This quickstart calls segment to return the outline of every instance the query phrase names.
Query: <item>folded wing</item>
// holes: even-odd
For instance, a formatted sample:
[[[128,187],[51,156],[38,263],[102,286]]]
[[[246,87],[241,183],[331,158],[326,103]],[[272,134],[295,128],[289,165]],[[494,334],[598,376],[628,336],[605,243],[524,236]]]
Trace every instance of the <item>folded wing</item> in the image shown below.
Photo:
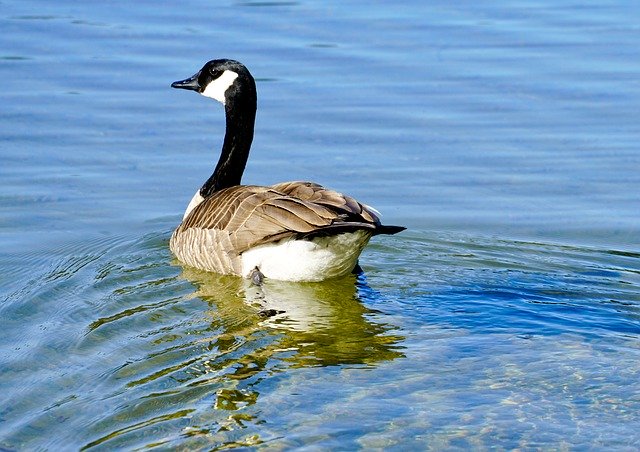
[[[368,229],[374,234],[381,225],[373,210],[361,204],[352,198],[310,182],[286,182],[269,187],[255,186],[236,186],[225,189],[207,198],[192,211],[179,227],[177,233],[193,228],[209,230],[225,231],[228,235],[235,252],[240,253],[252,247],[289,237],[302,238],[309,238],[320,235],[330,235],[357,229]]]

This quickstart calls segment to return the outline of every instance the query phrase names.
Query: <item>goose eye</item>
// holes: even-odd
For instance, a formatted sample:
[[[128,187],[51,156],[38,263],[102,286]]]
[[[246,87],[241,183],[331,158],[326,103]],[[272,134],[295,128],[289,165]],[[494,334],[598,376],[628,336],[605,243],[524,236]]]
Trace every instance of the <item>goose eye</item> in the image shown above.
[[[213,79],[215,79],[219,77],[219,76],[224,72],[216,69],[211,68],[209,71]]]

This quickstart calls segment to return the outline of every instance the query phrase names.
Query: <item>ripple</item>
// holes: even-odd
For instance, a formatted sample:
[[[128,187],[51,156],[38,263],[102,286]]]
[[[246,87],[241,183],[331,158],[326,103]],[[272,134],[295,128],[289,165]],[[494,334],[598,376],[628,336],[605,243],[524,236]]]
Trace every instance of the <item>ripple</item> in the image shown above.
[[[115,9],[111,2],[4,2],[3,32],[12,40],[0,58],[3,75],[3,163],[0,167],[0,276],[2,335],[0,358],[0,450],[116,449],[210,450],[228,448],[378,450],[588,449],[639,450],[640,262],[637,222],[639,66],[636,22],[630,1],[600,6],[467,3],[433,3],[241,1],[221,7],[163,2],[157,9],[139,2]],[[262,101],[254,154],[245,180],[260,183],[311,176],[373,203],[411,229],[394,237],[376,237],[361,259],[365,274],[315,285],[268,282],[258,289],[238,279],[196,272],[173,260],[166,244],[186,192],[191,192],[211,158],[206,124],[193,116],[212,117],[216,131],[224,118],[187,96],[179,109],[166,83],[194,63],[192,54],[207,55],[213,43],[252,64]]]
[[[14,55],[0,55],[0,60],[9,61],[20,61],[31,60],[32,58],[30,57]]]
[[[71,17],[69,16],[47,15],[20,15],[16,16],[11,16],[7,19],[14,20],[18,20],[39,21],[46,21],[60,19],[67,19]]]
[[[270,7],[291,6],[295,6],[299,5],[299,2],[291,1],[243,1],[238,4],[242,6],[257,7]]]
[[[624,348],[626,358],[639,353],[632,340],[638,336],[638,257],[634,253],[458,235],[414,232],[373,244],[363,255],[364,274],[325,283],[299,284],[268,281],[258,288],[239,278],[211,274],[182,266],[173,260],[167,248],[168,230],[137,237],[125,236],[98,237],[59,245],[40,262],[37,253],[23,256],[22,277],[30,264],[39,267],[23,291],[14,291],[5,310],[9,315],[8,332],[23,349],[12,352],[4,377],[12,387],[7,427],[19,434],[27,428],[20,413],[31,412],[31,421],[46,431],[60,418],[78,433],[85,447],[142,447],[150,434],[163,446],[208,447],[279,442],[277,431],[264,427],[265,420],[290,425],[295,422],[284,412],[275,412],[270,406],[282,406],[301,415],[287,397],[291,390],[313,395],[318,404],[317,422],[328,426],[343,406],[360,406],[363,423],[369,409],[380,409],[375,394],[383,398],[385,406],[431,405],[435,416],[420,411],[419,418],[434,425],[445,424],[445,405],[461,414],[471,399],[497,419],[509,415],[514,407],[530,406],[529,414],[519,409],[515,415],[543,428],[535,407],[545,404],[558,415],[575,410],[570,401],[562,408],[549,401],[563,386],[554,382],[578,372],[591,383],[612,358],[601,345],[605,338],[614,353]],[[603,416],[616,416],[616,405],[632,408],[634,403],[622,401],[610,385],[599,391],[576,383],[570,392],[584,392],[584,403],[611,406],[598,408]],[[472,411],[460,422],[466,435],[489,418]],[[360,433],[364,445],[395,437],[396,429],[380,436],[366,429]],[[433,441],[448,441],[452,433],[430,429]],[[375,370],[375,385],[363,374],[344,374],[361,369]],[[468,399],[447,396],[445,404],[436,397],[460,390]],[[633,365],[617,379],[627,384],[635,371]],[[410,418],[399,408],[394,417],[407,420],[407,431],[412,431]],[[20,318],[28,318],[31,326],[18,335]],[[37,400],[54,393],[53,401],[38,406]],[[98,404],[105,409],[87,412],[86,407]],[[287,444],[303,433],[293,429]],[[473,386],[456,377],[473,377]],[[405,388],[392,403],[396,387]],[[583,416],[572,414],[578,422],[590,422]],[[50,445],[60,444],[64,437],[57,437]],[[356,392],[335,391],[342,386]],[[65,362],[62,373],[55,363]]]
[[[183,442],[185,438],[213,445],[198,426],[219,432],[218,444],[248,441],[245,437],[231,440],[227,432],[247,423],[260,423],[260,417],[243,412],[259,402],[262,392],[253,387],[293,368],[346,365],[371,367],[402,357],[402,336],[377,312],[362,305],[359,294],[367,292],[367,301],[375,303],[376,291],[368,290],[366,280],[352,277],[326,284],[296,284],[268,281],[259,289],[238,278],[213,275],[177,265],[168,252],[167,232],[156,232],[137,238],[129,236],[98,237],[81,242],[72,241],[58,246],[46,257],[39,275],[32,275],[29,287],[11,298],[13,307],[8,311],[13,319],[21,318],[21,310],[31,310],[32,324],[38,319],[58,331],[52,336],[29,330],[26,335],[33,343],[26,354],[14,354],[9,364],[16,373],[4,373],[8,380],[29,368],[31,377],[24,380],[21,390],[14,386],[10,413],[28,411],[34,400],[55,388],[58,402],[48,403],[34,421],[45,429],[59,417],[82,430],[86,448],[105,445],[112,447],[136,443],[152,431],[181,431],[166,444]],[[107,409],[75,419],[70,414],[96,402]],[[59,373],[50,363],[63,360],[70,372]],[[16,435],[26,427],[12,423]],[[32,366],[36,355],[45,366]],[[79,382],[72,378],[77,371],[84,376]],[[27,262],[39,260],[36,253]],[[32,309],[38,299],[38,309]]]

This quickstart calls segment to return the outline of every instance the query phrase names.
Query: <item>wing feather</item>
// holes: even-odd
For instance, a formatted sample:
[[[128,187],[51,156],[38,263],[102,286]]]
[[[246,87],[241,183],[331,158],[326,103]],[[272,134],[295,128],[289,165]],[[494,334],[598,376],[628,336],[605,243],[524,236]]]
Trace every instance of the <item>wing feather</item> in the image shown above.
[[[269,187],[251,186],[235,186],[217,192],[207,198],[194,208],[177,230],[178,234],[193,228],[203,230],[214,230],[226,233],[234,250],[228,250],[239,254],[254,246],[293,236],[306,237],[317,235],[328,235],[358,229],[371,229],[372,233],[381,224],[374,212],[350,197],[309,182],[286,182]]]
[[[323,205],[333,209],[337,209],[347,214],[353,215],[355,220],[359,217],[368,223],[379,224],[380,221],[377,215],[373,210],[357,201],[351,197],[329,189],[325,188],[318,184],[310,182],[301,182],[287,182],[274,185],[272,188],[290,196],[315,203],[316,204]]]

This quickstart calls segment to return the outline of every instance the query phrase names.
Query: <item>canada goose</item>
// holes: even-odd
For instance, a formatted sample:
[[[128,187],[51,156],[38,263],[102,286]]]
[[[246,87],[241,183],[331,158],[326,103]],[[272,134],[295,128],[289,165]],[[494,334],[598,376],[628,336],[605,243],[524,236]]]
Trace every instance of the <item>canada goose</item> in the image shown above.
[[[253,137],[257,99],[255,81],[246,67],[237,61],[225,59],[208,61],[193,77],[172,83],[171,87],[192,90],[219,101],[225,106],[226,130],[220,158],[212,175],[194,195],[184,214],[183,221],[173,233],[170,242],[170,248],[177,258],[186,264],[204,270],[241,276],[259,282],[263,277],[293,281],[320,281],[352,272],[363,249],[373,235],[401,232],[405,227],[382,225],[375,210],[350,197],[310,182],[289,182],[268,186],[240,185]]]

